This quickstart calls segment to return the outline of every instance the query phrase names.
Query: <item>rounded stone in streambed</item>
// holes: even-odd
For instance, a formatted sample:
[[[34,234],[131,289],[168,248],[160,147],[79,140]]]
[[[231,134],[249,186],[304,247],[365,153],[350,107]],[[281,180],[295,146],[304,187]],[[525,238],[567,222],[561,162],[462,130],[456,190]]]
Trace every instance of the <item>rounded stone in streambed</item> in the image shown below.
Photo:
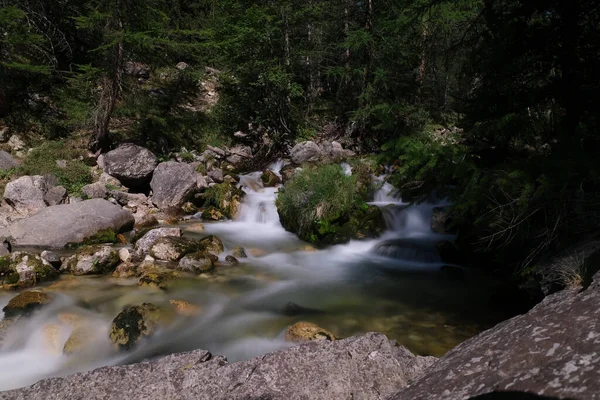
[[[152,336],[160,326],[164,325],[165,319],[165,310],[151,303],[143,303],[143,304],[126,308],[113,319],[109,335],[111,342],[115,344],[120,350],[132,350],[143,338]]]
[[[48,304],[52,301],[53,297],[51,294],[39,291],[28,291],[22,293],[11,299],[7,305],[3,308],[4,316],[7,318],[23,315],[28,315]]]
[[[336,336],[332,333],[320,327],[313,323],[302,321],[300,321],[289,327],[288,328],[285,333],[285,340],[289,342],[319,341],[332,341],[336,340]]]
[[[210,272],[214,270],[214,264],[212,259],[202,251],[199,251],[194,253],[185,255],[178,263],[177,269],[184,272],[191,272],[197,274],[206,273]]]

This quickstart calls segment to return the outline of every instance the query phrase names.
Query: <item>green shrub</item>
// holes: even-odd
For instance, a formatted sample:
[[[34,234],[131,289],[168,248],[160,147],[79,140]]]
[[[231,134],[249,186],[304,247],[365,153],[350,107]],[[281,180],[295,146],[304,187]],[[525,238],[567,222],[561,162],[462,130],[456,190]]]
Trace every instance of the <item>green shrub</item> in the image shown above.
[[[77,158],[84,154],[84,150],[79,150],[62,141],[47,141],[40,146],[35,148],[27,155],[19,169],[19,173],[23,175],[38,175],[53,174],[57,178],[59,183],[66,188],[70,195],[80,195],[82,187],[93,182],[89,167],[82,161]],[[62,168],[57,165],[57,160],[67,160],[66,167]]]
[[[332,164],[315,167],[307,167],[292,178],[279,192],[276,203],[282,224],[286,229],[295,233],[302,239],[319,245],[326,244],[344,243],[351,239],[358,239],[377,236],[381,233],[383,222],[381,212],[377,207],[368,205],[365,201],[369,199],[371,190],[370,177],[366,174],[366,181],[362,179],[364,174],[354,174],[348,177],[339,165]]]

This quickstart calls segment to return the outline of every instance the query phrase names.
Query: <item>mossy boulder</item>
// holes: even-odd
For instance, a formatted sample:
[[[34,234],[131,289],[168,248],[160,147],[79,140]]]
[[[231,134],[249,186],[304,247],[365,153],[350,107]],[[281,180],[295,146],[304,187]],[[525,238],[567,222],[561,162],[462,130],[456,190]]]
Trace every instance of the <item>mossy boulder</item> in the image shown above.
[[[201,241],[183,237],[163,237],[154,242],[154,243],[150,249],[150,255],[156,259],[167,261],[178,261],[187,254],[197,252],[205,249],[204,245]]]
[[[11,299],[7,305],[3,308],[4,316],[7,318],[23,315],[28,315],[48,304],[52,301],[53,297],[51,294],[39,291],[26,291]]]
[[[213,206],[210,206],[204,210],[201,215],[203,220],[221,221],[226,219],[226,218],[217,208]]]
[[[367,174],[346,175],[343,169],[338,165],[309,166],[294,176],[279,192],[276,203],[281,223],[285,229],[296,234],[302,239],[318,246],[345,243],[354,239],[365,239],[377,237],[383,232],[385,225],[382,213],[378,207],[369,205],[365,202],[370,199],[370,181],[364,183],[363,179],[371,180]]]
[[[136,263],[131,262],[127,261],[119,264],[113,272],[113,277],[124,278],[131,278],[137,276],[138,272]]]
[[[221,239],[217,236],[213,235],[209,235],[200,240],[201,244],[207,252],[218,255],[224,251],[224,245]]]
[[[281,183],[281,178],[272,171],[268,169],[265,169],[261,175],[261,180],[263,184],[263,186],[268,187],[273,187]]]
[[[185,255],[179,262],[177,266],[177,270],[187,272],[191,272],[197,274],[206,273],[210,272],[214,270],[214,264],[212,259],[202,251],[197,252]]]
[[[87,246],[80,249],[66,260],[62,268],[74,275],[87,275],[104,274],[113,272],[117,266],[121,262],[118,252],[113,248],[109,246]]]
[[[59,271],[47,262],[37,255],[24,252],[15,252],[11,254],[0,258],[0,283],[5,288],[22,288],[34,286],[38,283],[57,279],[59,275]]]
[[[168,319],[165,310],[151,303],[143,303],[143,304],[126,308],[113,319],[109,335],[111,342],[115,344],[120,350],[131,350],[144,338],[150,337],[162,326],[166,325]]]
[[[302,321],[300,321],[289,327],[288,328],[285,333],[285,340],[289,342],[319,341],[332,341],[336,340],[336,336],[332,333],[320,327],[313,323]]]
[[[247,255],[244,248],[240,246],[236,246],[233,250],[232,252],[232,256],[239,259],[240,258],[247,258]]]
[[[204,204],[205,210],[202,215],[203,219],[220,220],[215,218],[218,214],[213,211],[212,214],[206,212],[213,207],[222,214],[225,218],[233,219],[237,216],[241,208],[241,201],[245,193],[234,184],[224,182],[208,188],[204,194]]]
[[[150,268],[144,268],[142,272],[138,281],[138,285],[161,289],[164,290],[168,289],[170,282],[175,279],[179,277],[178,273],[174,271],[166,270],[156,267]]]
[[[77,326],[72,332],[63,347],[63,354],[68,355],[81,352],[90,347],[93,343],[94,336],[96,335],[92,327],[88,326]]]

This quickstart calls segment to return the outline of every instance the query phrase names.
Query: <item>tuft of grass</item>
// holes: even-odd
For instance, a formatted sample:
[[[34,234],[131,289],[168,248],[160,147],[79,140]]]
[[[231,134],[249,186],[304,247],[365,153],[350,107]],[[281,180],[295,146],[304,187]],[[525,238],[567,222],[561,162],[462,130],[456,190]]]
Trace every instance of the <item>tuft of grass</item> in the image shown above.
[[[546,279],[550,282],[555,283],[562,287],[569,288],[575,288],[583,286],[586,278],[587,271],[586,260],[584,256],[581,252],[575,252],[559,259],[553,263],[547,272]]]
[[[47,141],[40,146],[33,149],[27,156],[18,170],[20,175],[43,175],[50,174],[55,175],[60,185],[66,188],[70,195],[80,195],[82,187],[93,182],[89,166],[78,158],[85,155],[85,151],[77,148],[62,141]],[[67,160],[66,168],[60,168],[56,162],[58,160]]]
[[[347,213],[358,203],[365,203],[356,192],[356,176],[347,176],[339,165],[333,164],[316,167],[307,167],[293,177],[279,192],[276,203],[280,216],[289,221],[295,220],[297,224],[297,233],[302,237],[310,234],[315,223],[320,226],[322,231],[326,231],[329,224]]]

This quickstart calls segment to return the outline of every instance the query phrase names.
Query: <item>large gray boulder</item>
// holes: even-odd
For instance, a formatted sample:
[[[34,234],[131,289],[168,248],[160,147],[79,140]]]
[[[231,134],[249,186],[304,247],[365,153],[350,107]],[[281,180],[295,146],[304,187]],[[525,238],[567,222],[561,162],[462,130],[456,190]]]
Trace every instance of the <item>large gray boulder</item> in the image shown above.
[[[62,248],[71,243],[81,243],[96,236],[103,231],[110,230],[117,232],[127,231],[133,227],[134,219],[131,213],[103,199],[94,199],[66,205],[58,205],[45,208],[32,216],[17,222],[1,230],[0,236],[13,237],[12,244],[18,246],[32,246],[50,248]]]
[[[132,144],[124,144],[105,154],[103,158],[105,167],[105,172],[119,180],[124,185],[131,188],[138,188],[146,186],[150,181],[154,170],[158,164],[158,159],[152,152],[145,148]]]
[[[325,154],[323,150],[319,145],[314,142],[310,141],[307,141],[296,144],[291,150],[290,153],[290,157],[293,163],[299,165],[308,162],[318,162],[323,158]]]
[[[44,198],[48,190],[49,186],[46,177],[38,175],[33,176],[23,176],[8,183],[5,188],[4,197],[5,201],[16,210],[23,213],[33,213],[48,206]]]
[[[144,254],[149,252],[153,244],[159,239],[165,237],[182,237],[182,230],[179,228],[157,228],[149,231],[144,234],[135,244],[135,250],[140,254]]]
[[[159,164],[155,171],[150,184],[153,192],[152,201],[160,209],[165,210],[183,205],[194,193],[197,189],[197,173],[190,164],[169,161]]]
[[[405,386],[420,375],[435,359],[428,357],[417,357],[404,348],[396,345],[381,334],[370,333],[363,336],[332,342],[311,342],[243,362],[228,364],[224,357],[211,355],[208,351],[200,350],[169,356],[150,362],[114,367],[107,367],[62,378],[48,379],[26,388],[0,393],[1,399],[84,399],[88,400],[113,398],[142,399],[228,399],[287,399],[335,400],[350,399],[382,399],[397,389]]]
[[[438,400],[469,399],[496,392],[525,392],[550,398],[571,399],[600,399],[600,273],[597,273],[591,286],[581,292],[578,288],[563,291],[549,296],[527,313],[508,320],[457,346],[438,361],[426,375],[408,388],[397,393],[391,400]],[[520,399],[516,395],[497,398]]]
[[[8,170],[14,168],[18,166],[18,163],[11,154],[5,151],[1,150],[0,151],[0,170]]]

